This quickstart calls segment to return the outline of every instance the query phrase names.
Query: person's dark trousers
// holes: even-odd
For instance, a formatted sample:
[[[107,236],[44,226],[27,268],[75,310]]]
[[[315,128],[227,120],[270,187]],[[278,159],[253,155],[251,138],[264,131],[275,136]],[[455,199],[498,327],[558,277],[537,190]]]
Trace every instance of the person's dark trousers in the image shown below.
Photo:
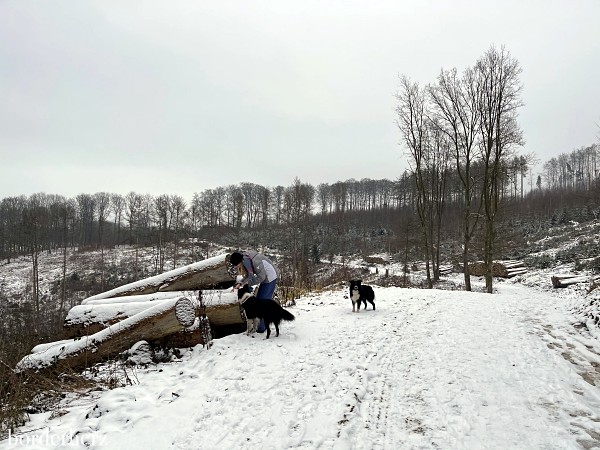
[[[268,300],[273,299],[274,294],[277,281],[277,279],[267,283],[261,283],[259,286],[258,291],[255,297],[260,300],[261,299]],[[263,319],[261,319],[257,329],[257,333],[262,333],[266,331],[266,327]]]

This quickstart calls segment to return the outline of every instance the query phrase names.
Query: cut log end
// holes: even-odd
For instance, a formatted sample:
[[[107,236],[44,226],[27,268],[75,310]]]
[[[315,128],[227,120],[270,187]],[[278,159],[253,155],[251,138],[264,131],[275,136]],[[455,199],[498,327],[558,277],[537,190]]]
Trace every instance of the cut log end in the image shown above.
[[[195,320],[195,309],[193,304],[188,298],[182,297],[176,302],[175,309],[175,315],[180,324],[184,327],[189,327],[193,325]]]
[[[83,339],[49,347],[43,351],[26,356],[17,364],[16,371],[41,370],[53,369],[60,370],[67,368],[74,370],[90,366],[96,363],[110,358],[128,349],[136,342],[141,340],[152,341],[177,333],[194,324],[195,316],[195,310],[193,300],[183,297],[160,302],[148,309],[132,316]]]

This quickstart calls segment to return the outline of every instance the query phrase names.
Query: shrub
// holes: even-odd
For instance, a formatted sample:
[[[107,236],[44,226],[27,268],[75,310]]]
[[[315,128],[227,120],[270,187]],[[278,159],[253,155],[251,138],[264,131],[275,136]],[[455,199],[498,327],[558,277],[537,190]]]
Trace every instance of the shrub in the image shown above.
[[[544,269],[552,267],[554,263],[554,261],[552,257],[546,254],[536,256],[532,256],[525,258],[525,263],[527,267],[538,269]]]

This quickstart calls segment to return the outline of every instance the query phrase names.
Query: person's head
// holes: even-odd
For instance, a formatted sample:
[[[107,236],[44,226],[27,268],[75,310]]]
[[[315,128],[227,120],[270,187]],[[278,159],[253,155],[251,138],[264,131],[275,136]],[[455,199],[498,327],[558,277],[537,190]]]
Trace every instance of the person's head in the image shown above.
[[[235,267],[239,265],[242,261],[243,260],[243,256],[241,253],[237,252],[233,252],[230,257],[230,264]]]

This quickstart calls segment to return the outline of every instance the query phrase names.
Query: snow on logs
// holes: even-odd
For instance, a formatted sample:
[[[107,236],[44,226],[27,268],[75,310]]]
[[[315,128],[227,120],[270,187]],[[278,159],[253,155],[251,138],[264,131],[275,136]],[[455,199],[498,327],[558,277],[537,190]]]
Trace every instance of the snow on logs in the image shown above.
[[[572,275],[555,275],[551,277],[551,281],[554,288],[563,288],[573,284],[590,281],[590,278],[586,276]]]
[[[207,288],[232,287],[234,282],[226,269],[226,264],[229,258],[230,254],[223,254],[179,268],[148,278],[124,285],[88,298],[82,301],[83,304],[102,299],[161,292],[203,289]]]
[[[505,278],[509,278],[526,273],[527,269],[522,261],[509,260],[507,261],[497,261],[492,263],[492,276]],[[469,264],[469,269],[470,275],[479,276],[484,276],[486,271],[486,267],[484,262],[478,261]]]
[[[142,340],[153,341],[178,332],[192,326],[196,318],[195,306],[190,299],[183,297],[168,299],[130,317],[120,321],[98,332],[76,340],[56,342],[54,346],[47,344],[33,349],[38,351],[23,358],[16,366],[16,371],[43,370],[51,367],[57,370],[63,370],[69,368],[75,370],[83,368],[108,359],[130,348],[133,343]]]
[[[230,254],[224,254],[152,277],[122,286],[88,298],[70,310],[64,323],[65,340],[36,346],[31,353],[18,363],[16,371],[56,369],[61,370],[69,368],[77,370],[111,358],[128,349],[137,342],[142,340],[172,347],[185,347],[203,343],[204,338],[200,329],[200,319],[204,314],[208,318],[215,334],[222,335],[245,331],[245,326],[236,294],[230,288],[234,282],[226,267]],[[201,292],[201,302],[197,296]]]
[[[168,293],[158,294],[139,295],[128,297],[120,297],[108,299],[100,299],[73,307],[68,313],[63,325],[64,337],[68,339],[95,333],[123,320],[141,313],[163,302],[168,301],[170,297],[163,297]],[[242,324],[241,312],[237,298],[237,294],[229,289],[224,290],[201,290],[202,302],[205,308],[202,312],[207,316],[212,326],[216,327]],[[196,292],[190,291],[178,291],[170,294],[176,294],[175,297],[184,297],[189,299],[196,309],[201,305],[196,298]]]

